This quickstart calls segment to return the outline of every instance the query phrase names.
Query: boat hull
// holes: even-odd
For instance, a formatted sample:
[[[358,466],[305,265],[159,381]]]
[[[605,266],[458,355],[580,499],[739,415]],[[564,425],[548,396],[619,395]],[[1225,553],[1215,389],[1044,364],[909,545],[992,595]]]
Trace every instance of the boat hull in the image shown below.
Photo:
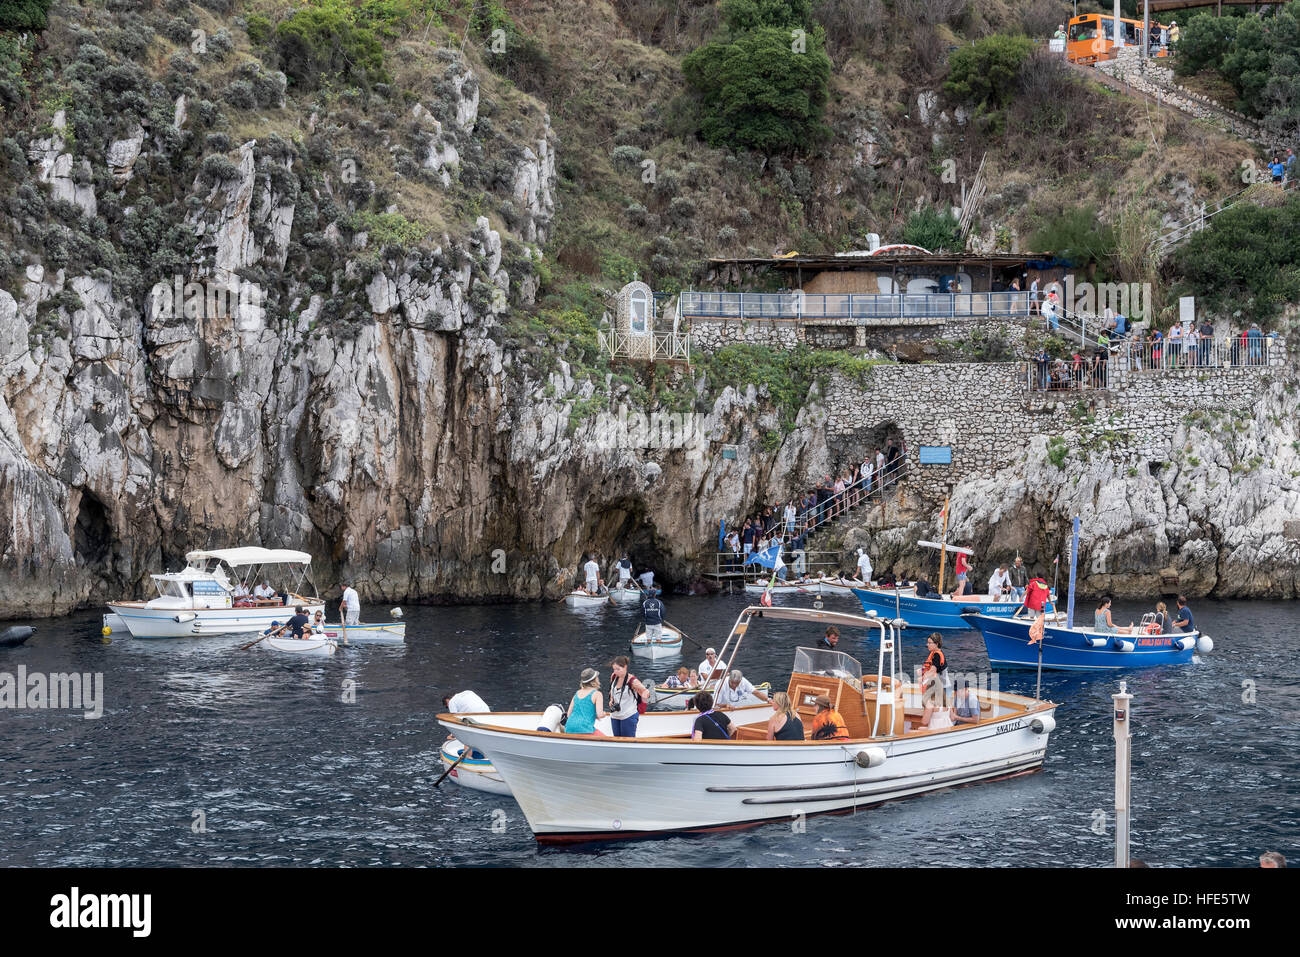
[[[293,608],[282,606],[210,609],[150,608],[144,602],[109,603],[110,612],[119,617],[133,638],[188,638],[232,634],[253,634],[263,632],[275,621],[286,622],[294,613]],[[324,603],[303,604],[310,618],[317,610],[324,612]],[[106,615],[105,624],[109,623]]]
[[[346,637],[347,644],[403,644],[406,623],[400,621],[387,623],[364,623],[348,626],[345,630],[337,624],[327,624],[324,629],[325,636],[342,643]]]
[[[663,628],[662,639],[658,641],[650,641],[647,637],[643,626],[638,629],[631,642],[631,650],[634,654],[654,660],[678,656],[682,653],[683,641],[681,633],[670,625],[665,624]]]
[[[575,591],[566,596],[565,603],[570,607],[595,607],[609,604],[609,593],[603,593],[596,595],[590,595],[583,591]]]
[[[645,600],[645,595],[639,588],[625,588],[614,587],[609,592],[609,599],[614,602],[619,603],[639,603]]]
[[[913,591],[900,591],[897,596],[892,590],[854,588],[852,592],[866,612],[875,612],[878,616],[892,619],[901,616],[910,628],[933,630],[967,630],[973,627],[962,616],[963,609],[977,608],[984,614],[995,617],[1009,617],[1022,606],[1020,601],[993,601],[984,596],[977,595],[954,598],[917,598]]]
[[[471,757],[460,762],[449,774],[449,778],[464,787],[500,795],[513,796],[510,788],[488,759],[475,759]],[[445,768],[451,769],[464,751],[464,746],[455,739],[450,739],[441,747],[440,758]]]
[[[337,649],[337,642],[327,638],[308,638],[304,639],[290,638],[267,638],[261,643],[267,648],[275,651],[302,656],[325,657],[333,656]]]
[[[1052,717],[1056,706],[1046,704],[1030,713],[1020,712],[969,727],[899,738],[845,742],[801,742],[592,739],[479,726],[467,727],[439,718],[448,732],[487,755],[513,792],[539,843],[618,838],[738,827],[865,807],[944,788],[1021,774],[1041,768],[1052,724],[1033,720]],[[863,768],[854,759],[869,748],[883,749],[888,755],[878,766]]]
[[[1114,671],[1191,662],[1196,650],[1194,642],[1199,636],[1198,632],[1170,636],[1154,635],[1113,635],[1081,629],[1069,629],[1045,625],[1042,652],[1042,668],[1061,670],[1107,670]],[[969,615],[968,619],[982,634],[991,666],[1007,668],[1037,668],[1039,661],[1039,645],[1029,643],[1030,620]],[[1174,638],[1193,638],[1193,646],[1185,649],[1173,646]],[[1116,639],[1131,641],[1135,647],[1127,652],[1116,647]],[[1105,639],[1105,647],[1089,647],[1087,638]]]

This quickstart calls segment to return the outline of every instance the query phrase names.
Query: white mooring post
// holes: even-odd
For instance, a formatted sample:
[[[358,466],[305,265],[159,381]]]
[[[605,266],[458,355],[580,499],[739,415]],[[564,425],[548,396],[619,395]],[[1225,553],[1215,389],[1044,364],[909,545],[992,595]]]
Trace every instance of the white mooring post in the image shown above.
[[[1116,746],[1115,777],[1116,841],[1115,856],[1115,867],[1128,869],[1129,863],[1129,813],[1131,746],[1130,732],[1132,695],[1127,693],[1126,682],[1120,681],[1120,691],[1112,696],[1114,703],[1114,717],[1113,732]]]

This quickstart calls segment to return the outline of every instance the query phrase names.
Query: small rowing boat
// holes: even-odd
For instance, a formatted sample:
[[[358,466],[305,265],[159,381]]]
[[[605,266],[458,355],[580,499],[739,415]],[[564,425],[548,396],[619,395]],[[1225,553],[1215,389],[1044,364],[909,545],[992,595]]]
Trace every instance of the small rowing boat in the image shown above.
[[[609,604],[610,593],[606,590],[593,595],[582,589],[575,589],[566,596],[565,601],[567,606],[580,608],[601,606]]]
[[[817,581],[821,595],[854,598],[853,589],[868,587],[870,583],[853,578],[821,576]]]
[[[322,635],[313,635],[302,639],[277,637],[263,639],[263,645],[274,650],[304,656],[315,656],[326,657],[334,655],[337,649],[337,641]]]
[[[443,765],[450,769],[449,777],[458,784],[468,788],[501,795],[512,796],[512,792],[501,776],[486,757],[467,757],[460,761],[465,746],[454,738],[449,738],[441,747],[440,758]]]
[[[770,587],[770,593],[773,597],[795,595],[816,595],[821,593],[820,582],[812,579],[801,579],[793,581],[784,581],[778,580]],[[768,590],[768,579],[759,579],[754,582],[746,583],[744,587],[745,592],[749,594],[762,594]]]
[[[639,626],[631,642],[631,649],[633,653],[656,659],[680,655],[682,650],[683,642],[682,633],[672,625],[666,623],[662,624],[662,636],[658,639],[652,640],[647,636],[644,624]]]
[[[399,644],[404,643],[405,621],[394,621],[387,623],[362,623],[344,628],[339,623],[327,623],[322,634],[330,639],[349,644]]]
[[[609,600],[616,603],[640,603],[648,597],[649,592],[644,592],[634,584],[627,587],[615,586],[609,590]]]

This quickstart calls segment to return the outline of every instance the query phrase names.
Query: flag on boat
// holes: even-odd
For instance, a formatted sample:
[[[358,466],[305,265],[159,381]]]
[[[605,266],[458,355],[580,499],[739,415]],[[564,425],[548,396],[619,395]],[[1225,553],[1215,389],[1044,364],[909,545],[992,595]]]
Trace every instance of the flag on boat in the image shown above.
[[[778,572],[786,566],[781,557],[782,546],[777,544],[761,551],[751,554],[745,564],[756,563]]]
[[[763,593],[760,598],[760,604],[766,607],[772,607],[772,600],[770,594],[770,582],[768,588]]]

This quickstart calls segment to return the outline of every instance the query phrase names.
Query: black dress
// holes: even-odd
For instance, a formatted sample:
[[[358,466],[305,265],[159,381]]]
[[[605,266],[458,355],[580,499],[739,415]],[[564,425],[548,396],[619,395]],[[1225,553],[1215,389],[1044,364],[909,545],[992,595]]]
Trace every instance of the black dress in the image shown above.
[[[805,740],[805,734],[802,722],[798,717],[789,717],[785,722],[781,729],[774,733],[774,740],[796,740],[800,741]]]

